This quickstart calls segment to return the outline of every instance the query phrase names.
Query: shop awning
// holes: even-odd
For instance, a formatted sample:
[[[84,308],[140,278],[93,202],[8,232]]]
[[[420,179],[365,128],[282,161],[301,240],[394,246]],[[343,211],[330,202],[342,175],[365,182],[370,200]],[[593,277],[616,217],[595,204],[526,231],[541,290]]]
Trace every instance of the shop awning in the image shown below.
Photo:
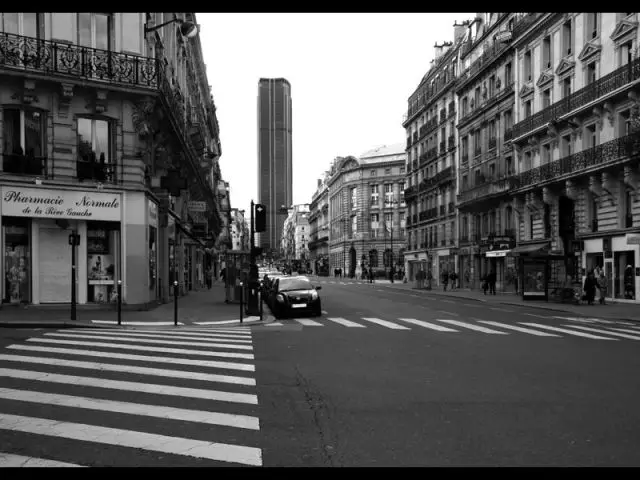
[[[498,250],[494,251],[487,251],[485,254],[486,257],[506,257],[513,250]]]
[[[548,242],[544,244],[536,244],[524,245],[518,246],[511,250],[511,253],[515,255],[530,254],[544,254],[548,253],[549,246]]]

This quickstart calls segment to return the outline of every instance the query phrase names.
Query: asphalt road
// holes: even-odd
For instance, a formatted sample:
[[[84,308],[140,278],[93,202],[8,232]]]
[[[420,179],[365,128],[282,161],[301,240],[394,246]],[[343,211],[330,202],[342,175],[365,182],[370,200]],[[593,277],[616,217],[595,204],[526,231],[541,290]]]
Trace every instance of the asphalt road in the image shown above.
[[[557,314],[526,307],[498,307],[385,285],[323,285],[321,293],[325,315],[312,319],[289,319],[267,325],[218,328],[186,327],[119,331],[84,329],[0,329],[0,466],[479,466],[640,466],[639,348],[640,326],[626,322],[607,323],[595,319],[555,318]]]

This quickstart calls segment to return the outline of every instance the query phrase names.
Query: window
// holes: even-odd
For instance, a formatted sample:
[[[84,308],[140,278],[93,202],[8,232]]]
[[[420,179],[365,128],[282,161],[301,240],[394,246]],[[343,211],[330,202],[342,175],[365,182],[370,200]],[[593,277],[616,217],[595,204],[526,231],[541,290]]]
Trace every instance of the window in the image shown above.
[[[393,184],[388,183],[384,185],[385,204],[390,205],[392,202],[394,198],[393,191]]]
[[[44,163],[43,157],[46,157],[45,122],[46,116],[37,110],[6,107],[4,111],[3,134],[3,170],[8,173],[39,175],[43,173]]]
[[[587,36],[586,41],[588,41],[597,38],[599,33],[599,12],[591,12],[589,13],[584,13],[587,17],[587,23],[586,32]]]
[[[513,83],[513,81],[512,64],[510,62],[505,65],[505,83],[507,86]]]
[[[468,188],[468,177],[467,175],[463,175],[462,180],[462,189],[465,190]]]
[[[512,157],[506,157],[505,162],[505,166],[506,174],[509,176],[515,173],[513,170],[513,161]]]
[[[489,79],[489,96],[490,98],[494,96],[495,94],[495,75],[492,75]]]
[[[596,62],[594,61],[588,64],[586,68],[586,82],[584,82],[588,85],[593,83],[597,80],[596,73]]]
[[[479,155],[481,152],[481,131],[482,130],[478,129],[474,131],[474,143],[475,155]]]
[[[383,225],[385,236],[391,233],[392,232],[393,222],[392,213],[385,213],[384,216],[384,225]]]
[[[506,132],[510,129],[511,129],[513,125],[512,110],[508,110],[503,113],[504,123],[504,131]]]
[[[462,139],[461,147],[462,151],[462,157],[463,157],[462,161],[464,162],[468,156],[469,150],[469,137],[465,135]]]
[[[474,94],[474,108],[478,108],[480,105],[481,91],[479,86],[477,87],[476,88]]]
[[[391,168],[385,168],[385,174],[391,174]]]
[[[121,13],[122,19],[122,50],[128,52],[139,54],[142,54],[142,34],[140,13],[130,13],[124,12]]]
[[[14,217],[4,217],[2,231],[4,243],[3,251],[4,259],[4,290],[1,296],[0,302],[14,304],[31,303],[31,242],[30,219]]]
[[[532,100],[526,100],[524,104],[524,118],[527,118],[531,116],[532,114]]]
[[[563,98],[566,98],[571,95],[571,77],[566,77],[562,82],[562,92]]]
[[[534,238],[534,217],[533,213],[529,212],[529,239],[533,240]]]
[[[372,238],[376,238],[378,237],[379,225],[379,214],[377,213],[372,213],[374,214],[370,214],[370,224],[371,236]]]
[[[597,198],[594,194],[590,194],[590,208],[591,224],[591,228],[592,232],[598,231],[598,205]]]
[[[105,120],[85,118],[78,118],[77,128],[78,138],[78,151],[77,174],[80,179],[88,178],[101,181],[105,180],[113,174],[114,171],[104,166],[112,164],[112,143],[113,139],[111,126],[109,122]]]
[[[462,116],[466,115],[468,110],[468,98],[465,96],[462,100]]]
[[[631,40],[619,46],[619,62],[620,66],[624,66],[632,62],[632,57],[633,53],[632,47],[633,45]]]
[[[571,155],[572,153],[572,148],[571,135],[566,135],[562,137],[562,157],[567,157]]]
[[[353,238],[357,233],[357,215],[354,215],[351,219],[351,238]]]
[[[551,160],[551,145],[552,144],[548,143],[542,146],[542,150],[541,151],[542,153],[541,164],[546,164],[550,162]]]
[[[376,177],[376,171],[375,169],[370,171],[370,176],[374,177],[375,175]]]
[[[522,171],[527,171],[531,169],[532,167],[532,155],[531,151],[527,151],[524,155],[524,164],[523,169],[520,170]]]
[[[531,50],[528,50],[524,55],[523,66],[524,70],[523,72],[524,76],[524,80],[525,82],[533,80],[532,79],[532,55]]]
[[[401,166],[400,169],[400,174],[404,174],[406,171],[406,170],[404,166]]]
[[[401,204],[405,204],[405,195],[406,183],[404,180],[400,185],[400,202]]]
[[[562,49],[561,49],[563,56],[570,55],[572,54],[572,45],[573,39],[572,24],[572,20],[567,20],[562,27]]]
[[[350,190],[351,209],[353,210],[357,208],[357,187],[352,187]]]
[[[633,217],[632,213],[633,199],[633,191],[627,187],[623,193],[623,208],[620,209],[624,215],[622,223],[622,228],[631,228],[633,225]]]
[[[542,108],[546,108],[550,106],[552,102],[551,99],[551,88],[546,88],[542,93]]]
[[[594,148],[597,144],[597,132],[596,125],[594,124],[586,127],[585,132],[585,139],[584,137],[585,144],[584,148]]]
[[[373,204],[377,204],[379,199],[379,185],[375,184],[371,186],[371,203]]]
[[[112,19],[111,15],[103,13],[78,13],[78,45],[86,47],[105,50],[111,50],[112,44]]]
[[[0,31],[7,33],[25,36],[28,37],[39,38],[43,37],[42,32],[43,25],[42,22],[41,17],[38,13],[32,12],[16,13],[13,12],[9,13],[1,13]]]
[[[552,55],[551,38],[550,34],[543,39],[542,50],[542,69],[548,69],[552,67]]]

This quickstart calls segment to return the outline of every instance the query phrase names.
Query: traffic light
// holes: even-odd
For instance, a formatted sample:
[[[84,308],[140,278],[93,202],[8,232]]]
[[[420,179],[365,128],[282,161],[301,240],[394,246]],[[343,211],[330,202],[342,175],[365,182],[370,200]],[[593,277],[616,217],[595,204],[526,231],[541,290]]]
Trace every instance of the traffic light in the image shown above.
[[[254,216],[254,232],[265,232],[266,228],[266,207],[261,204],[255,204],[254,209],[255,209]]]
[[[263,249],[262,247],[254,246],[253,248],[252,255],[254,258],[259,256],[262,255],[263,251]]]

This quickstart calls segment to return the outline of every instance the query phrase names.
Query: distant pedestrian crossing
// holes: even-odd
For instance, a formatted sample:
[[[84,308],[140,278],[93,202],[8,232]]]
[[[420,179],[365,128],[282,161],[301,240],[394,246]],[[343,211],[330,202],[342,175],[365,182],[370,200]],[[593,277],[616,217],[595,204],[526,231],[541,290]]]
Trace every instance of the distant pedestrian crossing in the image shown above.
[[[0,446],[0,467],[60,466],[222,466],[231,464],[262,466],[262,452],[259,439],[260,421],[258,415],[252,332],[247,327],[231,328],[190,328],[167,330],[128,330],[74,329],[44,332],[0,350],[0,436],[5,439]]]
[[[302,318],[297,318],[268,323],[266,327],[274,327],[288,325],[297,325],[310,328],[325,327],[329,326],[352,329],[362,329],[369,328],[398,331],[428,331],[445,334],[457,334],[468,332],[499,336],[518,335],[528,335],[536,337],[556,338],[565,337],[577,337],[594,340],[640,340],[640,329],[627,329],[615,328],[608,325],[598,328],[590,326],[564,324],[555,326],[534,322],[516,322],[510,323],[493,321],[476,318],[442,318],[425,320],[417,318],[400,317],[396,318],[352,317],[347,318],[331,316],[324,312],[323,316],[312,319]]]

